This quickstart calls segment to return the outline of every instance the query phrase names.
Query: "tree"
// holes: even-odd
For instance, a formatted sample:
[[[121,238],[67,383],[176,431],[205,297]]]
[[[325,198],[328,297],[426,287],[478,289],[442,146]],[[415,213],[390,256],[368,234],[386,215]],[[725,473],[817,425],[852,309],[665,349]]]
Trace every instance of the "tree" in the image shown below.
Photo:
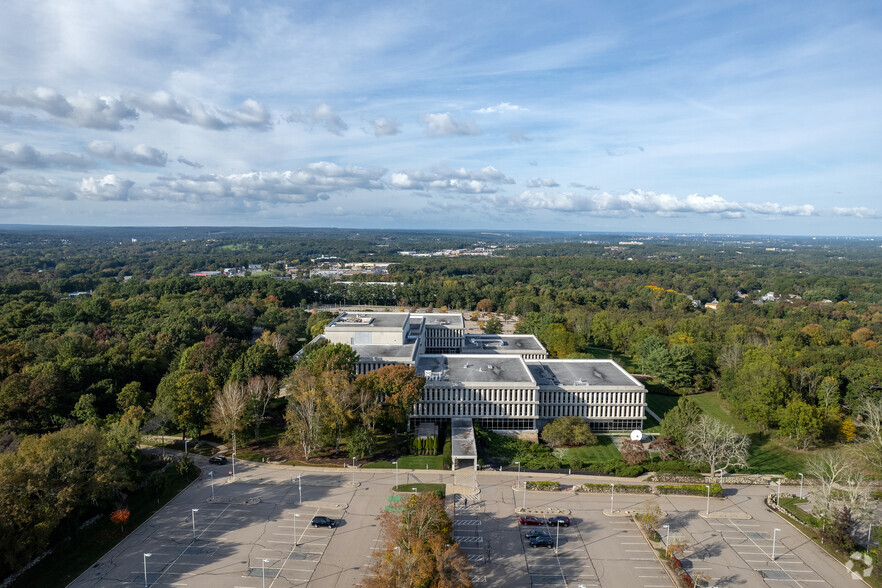
[[[324,341],[305,348],[300,360],[301,364],[310,368],[313,373],[317,375],[323,372],[334,371],[341,371],[354,378],[355,367],[359,360],[359,356],[352,347],[344,343],[331,343]]]
[[[366,374],[362,374],[357,377],[354,383],[353,390],[353,402],[357,417],[360,422],[368,431],[373,432],[377,421],[382,415],[382,402],[383,392],[380,387],[380,378],[376,377],[375,370]]]
[[[647,498],[634,517],[637,522],[650,534],[657,533],[660,524],[663,519],[664,515],[655,498]]]
[[[233,441],[233,452],[236,452],[236,433],[245,428],[245,414],[248,402],[248,394],[244,385],[238,382],[230,381],[224,385],[222,390],[215,395],[211,410],[211,420],[212,430],[223,439]]]
[[[867,462],[876,470],[882,469],[882,404],[876,398],[864,397],[856,408],[855,412],[860,415],[860,419],[857,423],[859,430],[866,441],[862,453]]]
[[[679,446],[674,443],[672,437],[667,435],[663,435],[658,437],[649,443],[649,449],[658,451],[659,458],[664,461],[678,458],[682,450]]]
[[[248,402],[249,410],[254,428],[254,437],[255,441],[260,441],[260,428],[263,422],[266,418],[266,413],[272,400],[278,396],[279,392],[279,380],[275,376],[270,375],[262,377],[256,376],[249,379],[245,387],[248,395]]]
[[[304,454],[304,458],[307,462],[311,455],[321,444],[321,437],[324,426],[324,419],[326,410],[324,405],[325,399],[323,375],[316,376],[307,366],[299,365],[285,382],[288,392],[288,407],[286,413],[287,426],[285,436],[286,442],[299,444]]]
[[[94,394],[85,394],[81,395],[72,412],[72,416],[82,423],[97,425],[100,420],[97,410],[95,406],[96,398]]]
[[[691,427],[700,419],[703,413],[699,405],[685,395],[679,398],[676,406],[669,410],[662,419],[660,424],[662,434],[670,437],[675,444],[682,446],[686,438],[686,434]]]
[[[501,320],[494,316],[488,319],[485,324],[483,329],[484,333],[489,334],[501,334],[503,330],[503,326]]]
[[[540,436],[544,442],[553,447],[571,447],[595,445],[598,441],[596,437],[590,429],[590,425],[580,417],[574,416],[566,416],[555,419],[546,425],[542,430]]]
[[[738,468],[746,466],[750,440],[748,436],[738,434],[734,428],[708,415],[702,415],[700,419],[687,431],[684,444],[684,454],[687,459],[708,464],[712,481],[716,469]]]
[[[620,451],[623,460],[629,465],[636,465],[642,463],[647,460],[649,456],[647,451],[641,442],[628,439],[621,442]]]
[[[183,432],[190,433],[191,437],[198,437],[203,429],[209,421],[211,406],[214,396],[214,389],[213,384],[207,376],[201,373],[187,373],[177,381],[176,408],[177,412],[176,419]]]
[[[382,367],[372,372],[375,381],[376,389],[384,401],[384,415],[391,425],[396,436],[401,428],[405,427],[414,406],[421,396],[425,382],[425,378],[418,375],[413,367],[399,364]]]
[[[124,411],[130,407],[137,406],[142,408],[146,408],[148,400],[147,395],[140,382],[134,381],[124,385],[117,397],[117,405],[120,410]]]
[[[767,348],[749,350],[744,353],[743,362],[730,377],[724,380],[721,386],[721,394],[729,403],[734,412],[747,420],[755,423],[764,429],[769,427],[774,421],[777,409],[783,405],[789,389],[786,371]]]
[[[806,469],[809,476],[817,479],[817,487],[813,493],[814,501],[814,512],[817,516],[824,515],[828,521],[834,518],[837,508],[848,507],[849,515],[861,520],[869,512],[870,488],[853,457],[852,453],[839,449],[815,453],[808,460]]]
[[[810,405],[801,400],[792,400],[784,407],[779,409],[777,417],[780,433],[794,440],[798,447],[805,449],[816,443],[821,434],[824,423],[818,408]]]

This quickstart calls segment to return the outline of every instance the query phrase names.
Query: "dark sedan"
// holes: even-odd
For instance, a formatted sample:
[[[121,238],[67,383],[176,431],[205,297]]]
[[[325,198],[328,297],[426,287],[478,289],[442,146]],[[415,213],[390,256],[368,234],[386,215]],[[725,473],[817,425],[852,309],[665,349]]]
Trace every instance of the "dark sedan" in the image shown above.
[[[208,462],[212,465],[223,465],[227,463],[227,461],[226,457],[221,455],[222,456],[213,456],[209,458]]]
[[[554,539],[549,536],[540,536],[530,539],[530,545],[532,548],[539,547],[554,548]]]
[[[570,518],[566,516],[554,516],[546,519],[546,523],[550,526],[559,526],[570,527]]]
[[[313,527],[324,527],[333,528],[337,525],[335,520],[325,516],[317,516],[313,518],[311,523]]]
[[[548,532],[540,529],[535,529],[527,532],[525,535],[526,539],[531,539],[535,537],[546,536],[550,536]]]

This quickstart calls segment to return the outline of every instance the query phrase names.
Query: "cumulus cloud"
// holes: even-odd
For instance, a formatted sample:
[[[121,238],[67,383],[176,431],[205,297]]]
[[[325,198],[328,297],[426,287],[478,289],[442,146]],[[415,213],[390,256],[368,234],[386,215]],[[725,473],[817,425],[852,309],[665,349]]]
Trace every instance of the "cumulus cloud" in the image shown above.
[[[256,130],[269,130],[272,125],[269,113],[254,99],[245,100],[237,110],[231,111],[208,106],[195,99],[180,100],[163,91],[159,91],[148,95],[128,94],[125,99],[140,110],[151,114],[158,119],[173,120],[186,125],[192,125],[211,130],[224,130],[232,128],[250,128]]]
[[[812,216],[816,214],[816,210],[814,206],[810,205],[782,205],[778,203],[766,202],[761,204],[749,203],[744,203],[744,208],[757,214],[766,215],[791,216]]]
[[[197,168],[198,169],[203,167],[203,165],[197,162],[192,161],[181,156],[177,158],[178,162],[193,168]]]
[[[529,142],[530,139],[523,130],[519,129],[511,130],[507,135],[509,142],[516,143],[520,143]]]
[[[108,174],[101,178],[97,178],[91,177],[82,179],[77,190],[78,195],[88,199],[102,201],[125,201],[130,199],[130,195],[133,196],[132,189],[134,185],[133,181],[127,180],[113,174]]]
[[[473,111],[473,112],[481,114],[498,114],[503,113],[527,111],[528,109],[508,102],[504,102],[494,106],[490,106]]]
[[[837,216],[841,216],[861,218],[869,218],[871,219],[882,218],[882,213],[876,210],[865,207],[834,207],[831,212]]]
[[[372,128],[374,136],[391,136],[400,133],[399,123],[393,119],[389,119],[385,117],[379,117],[371,121]]]
[[[549,187],[558,187],[559,185],[554,179],[550,178],[538,178],[526,181],[526,186],[530,188]]]
[[[442,166],[438,166],[428,171],[404,171],[391,174],[389,185],[395,189],[453,192],[472,194],[489,194],[496,193],[500,184],[513,184],[514,180],[492,166],[488,166],[476,171],[469,171],[463,168],[455,170]]]
[[[423,115],[422,119],[426,125],[427,135],[435,137],[439,137],[455,135],[470,136],[476,136],[482,134],[481,129],[472,121],[468,121],[458,120],[448,113],[431,113]]]
[[[664,216],[689,213],[718,215],[728,218],[738,218],[743,215],[743,208],[737,203],[728,201],[717,195],[705,196],[695,194],[680,198],[672,195],[633,190],[625,194],[608,194],[586,195],[569,192],[548,192],[541,190],[526,190],[510,201],[511,205],[527,208],[548,210],[562,212],[588,212],[608,216],[630,216],[648,213]]]
[[[383,187],[382,178],[386,171],[381,168],[363,168],[355,166],[343,166],[327,162],[310,163],[297,171],[271,172],[254,172],[242,174],[221,175],[209,174],[198,176],[170,176],[157,178],[151,185],[151,192],[156,198],[215,200],[220,199],[236,199],[244,201],[254,201],[302,203],[328,199],[330,194],[358,189],[378,189]]]
[[[128,165],[137,164],[156,167],[165,167],[169,156],[163,151],[143,144],[136,145],[132,150],[128,151],[112,142],[95,140],[89,143],[85,148],[88,153],[94,157],[109,160],[122,165]]]
[[[19,208],[27,206],[30,199],[57,199],[70,200],[75,198],[73,191],[59,183],[54,179],[39,175],[11,174],[3,174],[0,179],[0,207]]]
[[[345,131],[350,127],[343,121],[341,117],[334,112],[330,105],[323,103],[314,108],[310,113],[303,113],[298,109],[293,109],[286,120],[290,122],[304,123],[311,127],[317,126],[323,128],[329,132],[340,136]]]
[[[30,145],[19,142],[4,145],[0,150],[0,163],[11,167],[35,169],[52,168],[85,169],[93,166],[94,162],[90,158],[77,154],[61,152],[50,154],[43,154]]]
[[[106,130],[122,130],[124,121],[138,119],[138,111],[118,98],[80,95],[68,98],[49,88],[39,87],[32,90],[22,89],[0,92],[0,103],[6,106],[39,110],[61,120],[70,126]]]

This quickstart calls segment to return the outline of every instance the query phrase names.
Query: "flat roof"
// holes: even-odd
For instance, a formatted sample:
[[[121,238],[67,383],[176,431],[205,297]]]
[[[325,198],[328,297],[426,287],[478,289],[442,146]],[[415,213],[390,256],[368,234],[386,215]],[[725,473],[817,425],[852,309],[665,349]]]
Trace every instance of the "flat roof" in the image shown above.
[[[530,371],[537,382],[541,386],[556,386],[567,387],[590,386],[627,387],[643,387],[643,385],[615,362],[611,360],[573,359],[569,360],[565,359],[553,360],[529,360],[528,365]]]
[[[325,327],[326,329],[347,330],[402,330],[408,322],[409,313],[403,312],[344,312]]]
[[[451,456],[458,459],[467,458],[472,458],[477,459],[477,453],[472,420],[468,418],[453,418],[451,421]]]
[[[524,361],[520,356],[496,356],[457,354],[440,355],[431,354],[420,356],[415,365],[418,374],[423,375],[429,370],[438,380],[455,384],[462,383],[497,384],[504,384],[511,383],[530,386],[537,385]],[[431,382],[433,378],[426,378]]]
[[[416,347],[415,343],[405,345],[390,345],[368,344],[363,345],[355,344],[351,346],[359,356],[362,361],[379,360],[412,361]]]
[[[466,334],[464,338],[462,349],[467,353],[479,353],[518,354],[527,352],[538,353],[546,353],[545,349],[534,335],[503,335],[481,334]]]
[[[411,316],[424,318],[426,326],[444,326],[454,328],[464,328],[464,320],[462,314],[458,313],[416,313]]]

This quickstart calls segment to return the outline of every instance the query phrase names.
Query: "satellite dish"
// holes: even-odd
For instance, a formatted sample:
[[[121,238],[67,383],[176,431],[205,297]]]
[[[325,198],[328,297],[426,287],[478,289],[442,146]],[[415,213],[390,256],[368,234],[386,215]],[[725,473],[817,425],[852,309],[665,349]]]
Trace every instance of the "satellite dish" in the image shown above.
[[[630,439],[633,441],[642,441],[643,437],[643,435],[642,431],[638,430],[633,430],[630,435]]]

